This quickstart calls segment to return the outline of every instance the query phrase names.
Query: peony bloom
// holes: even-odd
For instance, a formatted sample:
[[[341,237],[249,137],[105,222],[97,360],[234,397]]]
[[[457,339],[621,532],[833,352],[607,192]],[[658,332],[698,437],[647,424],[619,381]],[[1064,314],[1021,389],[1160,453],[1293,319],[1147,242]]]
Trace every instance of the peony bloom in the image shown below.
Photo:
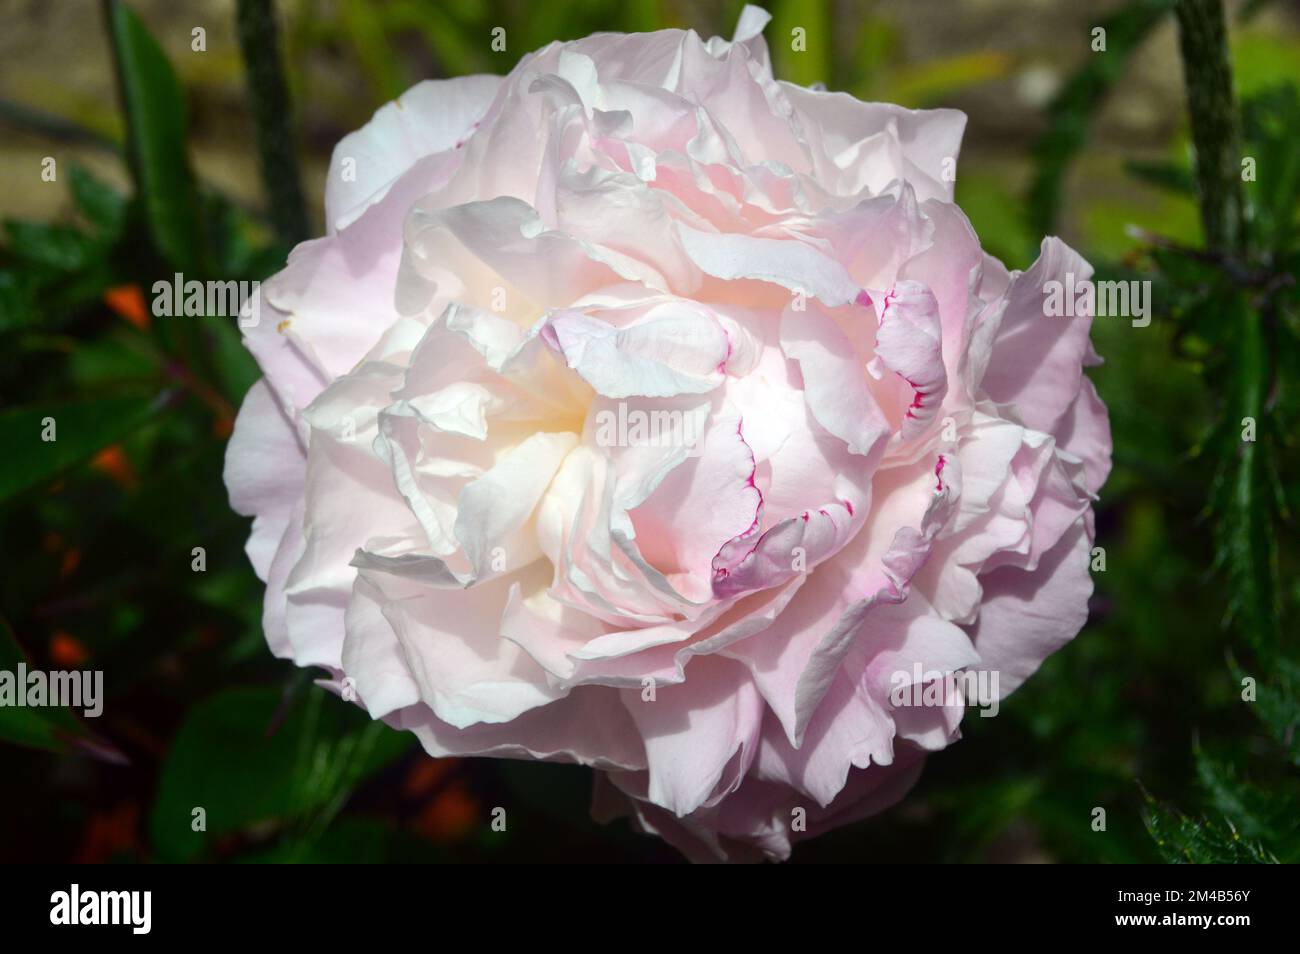
[[[331,673],[329,684],[377,718],[416,734],[429,753],[570,761],[596,769],[596,817],[627,816],[696,859],[787,858],[793,842],[883,809],[914,783],[925,755],[956,739],[965,699],[951,684],[926,706],[899,701],[897,686],[957,671],[996,673],[998,695],[1012,691],[1085,623],[1095,496],[1109,469],[1109,420],[1082,366],[1095,363],[1087,317],[1045,317],[1043,284],[1089,277],[1088,264],[1053,237],[1028,272],[1010,272],[984,252],[952,193],[964,115],[951,110],[914,111],[775,81],[761,32],[768,15],[747,7],[732,42],[674,30],[555,43],[523,58],[509,75],[422,82],[336,147],[325,195],[328,235],[295,248],[284,270],[261,286],[260,321],[245,336],[265,375],[242,404],[224,473],[235,510],[255,517],[247,551],[266,588],[264,631],[275,654]]]

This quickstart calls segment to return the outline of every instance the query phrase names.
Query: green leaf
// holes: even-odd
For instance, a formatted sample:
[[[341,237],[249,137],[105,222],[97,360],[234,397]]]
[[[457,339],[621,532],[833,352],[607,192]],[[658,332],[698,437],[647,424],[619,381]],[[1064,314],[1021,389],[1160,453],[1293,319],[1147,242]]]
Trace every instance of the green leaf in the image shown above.
[[[922,63],[895,68],[881,86],[883,99],[906,106],[923,107],[941,104],[947,98],[962,90],[1003,77],[1010,72],[1014,62],[1007,54],[994,51],[978,51],[928,60]]]
[[[1267,838],[1273,831],[1273,827],[1249,786],[1241,781],[1230,764],[1216,760],[1198,745],[1194,752],[1199,782],[1219,814],[1230,821],[1243,836],[1256,839]]]
[[[115,331],[95,339],[79,343],[67,356],[67,373],[69,382],[78,393],[97,392],[128,386],[141,386],[157,382],[159,378],[159,370],[155,361],[130,332]]]
[[[37,318],[35,310],[32,305],[32,280],[30,274],[21,274],[13,269],[0,270],[0,332],[10,331],[34,324]]]
[[[120,233],[125,218],[126,200],[107,184],[96,178],[83,167],[75,163],[71,165],[69,179],[71,192],[78,209],[89,223],[94,226],[102,239],[111,240]]]
[[[1175,809],[1159,804],[1148,795],[1144,818],[1147,828],[1161,855],[1168,863],[1215,864],[1242,863],[1276,863],[1277,859],[1257,842],[1245,837],[1228,822],[1216,822],[1206,818],[1193,818]]]
[[[1270,359],[1260,315],[1249,307],[1242,293],[1233,293],[1224,303],[1218,319],[1234,331],[1235,345],[1228,368],[1229,402],[1220,437],[1221,463],[1211,495],[1211,507],[1215,522],[1218,566],[1225,571],[1229,584],[1228,615],[1248,644],[1269,655],[1276,647],[1279,615],[1275,497],[1272,490],[1270,421],[1265,406]]]
[[[201,854],[211,838],[257,828],[276,828],[288,833],[282,850],[290,857],[304,857],[321,836],[356,784],[411,748],[412,737],[369,719],[360,710],[311,685],[277,724],[285,704],[282,692],[264,687],[229,689],[193,707],[177,733],[163,768],[151,821],[154,847],[167,860],[188,860]],[[206,816],[206,833],[192,830],[195,808],[202,808]]]
[[[134,396],[82,398],[74,401],[15,408],[0,412],[0,446],[5,448],[5,463],[0,469],[0,503],[23,490],[50,479],[104,447],[129,435],[154,412],[158,404],[152,397]]]
[[[342,819],[309,850],[297,852],[292,845],[285,843],[275,845],[271,849],[240,858],[240,863],[275,864],[293,863],[306,864],[381,864],[387,860],[388,847],[397,836],[391,825],[379,819]]]
[[[384,19],[375,15],[375,9],[363,0],[343,0],[339,13],[351,46],[368,80],[380,98],[384,100],[396,99],[410,84],[404,73],[401,59],[392,55],[392,45],[386,33]]]
[[[203,271],[204,258],[198,197],[186,154],[186,111],[183,93],[175,75],[162,50],[133,12],[119,0],[108,0],[107,17],[127,124],[129,151],[138,195],[143,199],[146,220],[156,249],[174,268],[197,275]]]
[[[64,272],[80,271],[102,256],[102,249],[92,237],[71,226],[8,220],[4,224],[9,251],[17,260]]]
[[[242,209],[226,197],[216,193],[206,193],[203,197],[204,215],[207,243],[215,270],[227,279],[242,280],[264,280],[282,268],[292,247],[276,241],[268,241],[264,230]]]
[[[260,369],[243,343],[241,334],[234,319],[216,318],[206,329],[211,357],[217,382],[223,394],[237,407],[247,392],[260,376]]]
[[[68,749],[68,741],[81,734],[80,725],[69,710],[59,707],[22,707],[7,704],[0,706],[0,740],[61,753]],[[0,673],[16,674],[20,663],[28,662],[7,621],[0,617]]]
[[[1257,697],[1252,709],[1278,745],[1282,746],[1292,765],[1300,767],[1300,665],[1294,660],[1278,655],[1269,662],[1270,678],[1259,682],[1257,689]],[[1247,674],[1234,666],[1234,677],[1240,684]]]
[[[295,850],[290,844],[279,844],[269,850],[239,857],[238,862],[267,864],[282,863],[313,864],[444,863],[448,860],[445,852],[406,831],[388,819],[360,817],[341,817],[308,851]]]
[[[1297,218],[1300,214],[1300,151],[1294,147],[1300,132],[1300,92],[1294,85],[1271,88],[1254,96],[1243,103],[1243,163],[1248,162],[1254,175],[1245,183],[1252,213],[1251,232],[1256,245],[1282,256],[1292,248]]]
[[[1124,169],[1134,177],[1157,187],[1181,196],[1195,197],[1196,192],[1195,181],[1189,168],[1170,162],[1157,162],[1127,161]]]

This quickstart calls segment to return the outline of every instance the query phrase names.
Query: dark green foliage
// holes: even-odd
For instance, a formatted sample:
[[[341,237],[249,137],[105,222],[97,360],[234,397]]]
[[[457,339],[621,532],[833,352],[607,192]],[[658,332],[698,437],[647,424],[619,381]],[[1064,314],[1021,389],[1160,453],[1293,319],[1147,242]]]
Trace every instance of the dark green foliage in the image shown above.
[[[1174,810],[1165,809],[1153,804],[1147,811],[1147,827],[1163,858],[1167,863],[1216,864],[1247,863],[1274,863],[1278,860],[1256,842],[1242,836],[1230,823],[1192,819]]]
[[[1194,755],[1204,815],[1189,815],[1148,798],[1146,824],[1165,859],[1190,862],[1295,861],[1300,848],[1295,808],[1300,789],[1296,774],[1297,658],[1294,642],[1284,638],[1286,620],[1294,617],[1295,600],[1282,593],[1280,533],[1294,529],[1293,495],[1300,463],[1293,437],[1294,379],[1280,372],[1295,367],[1300,344],[1288,318],[1296,276],[1278,264],[1292,261],[1300,170],[1293,143],[1300,132],[1300,111],[1294,86],[1266,92],[1244,103],[1240,158],[1237,154],[1237,110],[1226,60],[1221,8],[1208,0],[1180,0],[1179,11],[1194,136],[1198,149],[1198,190],[1206,232],[1205,250],[1162,248],[1155,259],[1173,283],[1182,333],[1196,341],[1196,362],[1218,401],[1217,414],[1197,452],[1215,465],[1205,510],[1215,541],[1215,574],[1224,587],[1225,622],[1233,645],[1251,663],[1231,669],[1242,701],[1254,711],[1270,739],[1228,748],[1217,758],[1198,746]]]
[[[151,824],[154,846],[163,860],[190,860],[200,855],[211,839],[270,824],[287,827],[280,846],[287,861],[310,852],[357,783],[404,753],[415,741],[365,717],[356,707],[339,705],[318,687],[299,686],[297,699],[286,699],[273,688],[230,689],[192,707],[174,739],[162,769]],[[200,805],[205,812],[206,831],[194,831],[193,810]]]

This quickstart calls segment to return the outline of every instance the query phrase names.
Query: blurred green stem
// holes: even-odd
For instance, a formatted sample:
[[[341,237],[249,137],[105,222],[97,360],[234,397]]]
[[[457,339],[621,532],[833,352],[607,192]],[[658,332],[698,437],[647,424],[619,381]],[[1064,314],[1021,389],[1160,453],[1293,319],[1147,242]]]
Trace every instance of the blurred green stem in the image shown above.
[[[8,126],[20,132],[28,132],[61,143],[84,145],[99,150],[115,153],[119,152],[119,145],[111,137],[81,124],[20,103],[0,99],[0,125]]]
[[[303,199],[293,141],[290,102],[278,46],[278,32],[272,0],[237,0],[237,29],[242,53],[246,67],[257,135],[262,176],[269,202],[271,220],[278,236],[292,246],[309,237],[309,227]]]
[[[1206,251],[1219,258],[1229,281],[1235,284],[1224,304],[1224,318],[1235,342],[1225,397],[1229,415],[1227,433],[1242,427],[1241,439],[1231,441],[1236,458],[1228,465],[1230,485],[1226,510],[1219,518],[1237,625],[1250,644],[1271,648],[1276,632],[1277,609],[1276,542],[1265,458],[1269,425],[1266,397],[1272,370],[1263,314],[1248,298],[1239,276],[1243,265],[1250,271],[1241,167],[1240,127],[1227,42],[1226,23],[1222,0],[1178,0],[1176,9],[1193,141],[1196,155],[1196,172]],[[1248,422],[1259,432],[1246,438]]]
[[[1238,115],[1228,54],[1225,17],[1222,0],[1178,0],[1176,8],[1189,111],[1196,157],[1196,169],[1206,248],[1217,252],[1230,253],[1242,251],[1244,246],[1243,195],[1240,173],[1240,140]]]

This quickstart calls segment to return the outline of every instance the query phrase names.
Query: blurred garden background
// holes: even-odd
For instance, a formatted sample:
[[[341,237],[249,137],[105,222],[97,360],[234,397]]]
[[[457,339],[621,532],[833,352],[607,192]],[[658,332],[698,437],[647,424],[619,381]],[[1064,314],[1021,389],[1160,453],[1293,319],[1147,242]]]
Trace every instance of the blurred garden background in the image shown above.
[[[679,27],[730,37],[741,0],[279,0],[273,7],[291,110],[289,155],[300,177],[301,206],[283,174],[266,190],[257,120],[235,0],[0,0],[0,631],[0,668],[103,669],[105,713],[90,721],[61,710],[0,709],[0,861],[680,861],[666,845],[587,818],[591,774],[581,767],[424,757],[411,738],[370,722],[266,650],[260,627],[262,589],[243,552],[249,522],[230,511],[220,471],[235,408],[258,373],[231,320],[171,321],[148,314],[149,288],[178,271],[221,279],[264,279],[280,267],[294,239],[322,233],[323,178],[334,143],[419,79],[508,70],[528,50],[597,31]],[[1152,324],[1098,319],[1093,342],[1106,363],[1091,374],[1111,412],[1116,464],[1098,509],[1098,541],[1106,554],[1086,629],[990,719],[967,716],[964,739],[931,760],[917,788],[896,810],[796,847],[793,862],[1014,861],[1018,862],[1293,861],[1300,857],[1300,660],[1295,647],[1300,357],[1295,276],[1300,258],[1300,4],[1251,1],[1226,4],[1242,155],[1257,160],[1242,188],[1246,237],[1230,248],[1204,234],[1173,0],[772,0],[767,36],[778,77],[914,107],[953,106],[969,114],[956,194],[988,251],[1017,269],[1033,261],[1042,234],[1060,234],[1106,274],[1154,281]],[[45,416],[58,418],[57,454],[38,441]],[[501,804],[511,813],[508,832],[491,831],[490,810]],[[207,832],[191,831],[191,807],[207,808]],[[1256,441],[1242,442],[1242,417],[1258,417]],[[491,49],[492,28],[505,27],[507,51]],[[806,30],[806,50],[791,50],[793,28]]]

